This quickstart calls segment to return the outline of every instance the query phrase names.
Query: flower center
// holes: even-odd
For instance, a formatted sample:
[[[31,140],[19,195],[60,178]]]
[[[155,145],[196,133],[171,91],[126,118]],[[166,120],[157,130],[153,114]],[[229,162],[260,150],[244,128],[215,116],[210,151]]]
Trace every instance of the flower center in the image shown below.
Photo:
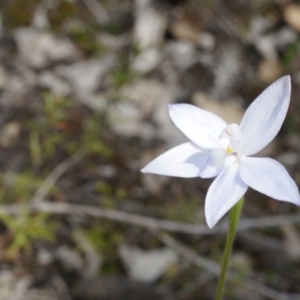
[[[230,155],[234,153],[234,150],[229,146],[227,146],[226,152],[229,156]]]
[[[235,123],[228,125],[221,133],[219,137],[220,138],[228,138],[229,142],[229,145],[227,146],[226,153],[229,155],[236,153],[237,155],[240,151],[241,147],[241,140],[240,127],[236,124]]]

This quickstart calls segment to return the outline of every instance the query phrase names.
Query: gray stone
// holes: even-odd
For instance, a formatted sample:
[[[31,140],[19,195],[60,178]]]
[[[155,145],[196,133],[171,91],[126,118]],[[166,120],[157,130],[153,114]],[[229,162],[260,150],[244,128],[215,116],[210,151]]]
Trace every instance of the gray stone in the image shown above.
[[[146,282],[152,282],[156,280],[162,276],[170,267],[177,263],[178,258],[176,253],[170,249],[166,248],[144,251],[136,247],[132,247],[125,244],[122,244],[119,249],[119,253],[122,260],[126,268],[129,275],[132,279],[141,281]]]
[[[38,79],[38,83],[41,87],[48,88],[51,92],[52,93],[56,95],[66,96],[67,95],[71,92],[71,88],[70,87],[65,80],[62,79],[57,76],[52,72],[48,71],[43,71],[40,75]]]
[[[101,59],[95,59],[83,61],[66,66],[58,66],[55,70],[58,74],[69,81],[77,91],[84,92],[92,92],[96,90],[100,85],[102,79],[105,74],[111,69],[114,64],[114,56],[107,56]]]
[[[160,45],[162,43],[167,24],[167,20],[166,16],[157,11],[153,6],[151,0],[135,0],[135,19],[134,34],[134,38],[139,47],[143,49],[147,49],[147,48]]]
[[[49,64],[67,60],[68,61],[78,59],[80,53],[71,42],[64,38],[59,38],[47,32],[39,31],[33,28],[21,28],[16,31],[14,36],[18,47],[20,52],[20,56],[24,63],[32,67],[39,69],[45,67]]]

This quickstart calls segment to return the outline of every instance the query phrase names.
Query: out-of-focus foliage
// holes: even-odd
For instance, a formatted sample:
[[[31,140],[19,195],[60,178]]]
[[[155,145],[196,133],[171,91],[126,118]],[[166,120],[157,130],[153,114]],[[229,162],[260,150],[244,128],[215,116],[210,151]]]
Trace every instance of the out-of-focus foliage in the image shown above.
[[[18,216],[18,217],[6,215],[2,215],[1,219],[9,229],[12,234],[11,241],[8,247],[8,255],[13,256],[17,255],[20,251],[24,251],[26,253],[31,252],[32,248],[32,243],[39,239],[50,240],[54,240],[55,224],[48,222],[49,215],[42,213],[36,214],[32,214],[24,209]]]

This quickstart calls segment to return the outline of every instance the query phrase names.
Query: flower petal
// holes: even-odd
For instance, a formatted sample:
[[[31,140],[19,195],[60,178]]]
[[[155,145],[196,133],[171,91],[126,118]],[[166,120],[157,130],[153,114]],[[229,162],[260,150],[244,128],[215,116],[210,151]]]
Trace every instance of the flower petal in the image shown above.
[[[199,146],[205,149],[211,149],[222,146],[219,136],[223,129],[227,126],[226,122],[217,116],[207,111],[201,109],[195,106],[187,104],[173,104],[168,106],[169,108],[169,113],[172,120],[177,127],[193,142]]]
[[[208,191],[205,202],[205,213],[207,224],[211,229],[221,218],[221,217],[233,207],[245,193],[248,187],[240,178],[238,170],[239,166],[239,162],[236,161],[228,167],[223,170],[219,175],[213,182]]]
[[[158,157],[151,162],[141,170],[144,173],[148,173],[171,176],[189,178],[194,177],[198,177],[199,175],[205,167],[207,163],[210,151],[205,151],[201,150],[192,143],[188,142],[175,147],[169,150]]]
[[[240,163],[240,168],[239,170],[242,180],[252,188],[275,199],[290,202],[300,206],[300,197],[298,188],[295,182],[290,176],[284,166],[274,160],[269,158],[243,157]]]
[[[290,99],[291,85],[290,76],[284,76],[272,84],[259,95],[256,99],[249,107],[245,113],[240,125],[242,136],[242,147],[245,155],[251,155],[256,153],[262,149],[273,140],[279,131],[286,115]]]
[[[221,171],[224,165],[225,160],[227,154],[225,149],[221,148],[214,148],[210,153],[207,163],[206,167],[203,170],[200,175],[201,178],[211,178],[217,176]]]

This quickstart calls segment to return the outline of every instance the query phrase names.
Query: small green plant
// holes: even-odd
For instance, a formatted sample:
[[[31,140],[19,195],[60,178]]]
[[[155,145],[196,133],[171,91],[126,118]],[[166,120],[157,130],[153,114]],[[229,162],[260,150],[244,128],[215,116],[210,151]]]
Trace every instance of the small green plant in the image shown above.
[[[286,119],[283,125],[283,129],[289,134],[297,134],[298,130],[298,126],[297,121],[294,115],[290,114],[292,115],[287,115]]]
[[[97,40],[97,36],[98,30],[99,29],[94,26],[84,26],[86,27],[81,27],[77,29],[72,30],[70,34],[71,39],[83,50],[88,54],[93,55],[100,55],[105,54],[106,50],[105,46],[98,41]]]
[[[43,181],[41,178],[30,171],[25,171],[18,173],[8,172],[0,177],[0,202],[2,203],[23,202],[27,202],[32,196],[36,189],[40,186]]]
[[[101,137],[101,133],[103,132],[105,128],[105,124],[103,124],[101,116],[97,114],[94,114],[91,118],[87,118],[83,123],[83,128],[82,135],[80,141],[80,143],[87,153],[100,155],[106,157],[111,157],[113,153],[113,150],[109,147],[107,145],[103,140]]]
[[[112,228],[108,225],[102,228],[95,227],[85,231],[85,235],[94,247],[97,252],[103,257],[106,257],[103,261],[102,271],[107,274],[115,274],[118,267],[115,263],[117,253],[117,249],[120,244],[123,240],[123,235],[114,228]]]
[[[53,240],[55,227],[53,224],[49,224],[48,219],[48,214],[43,213],[33,214],[24,209],[17,217],[8,215],[2,215],[1,219],[13,234],[13,239],[8,249],[8,254],[12,256],[17,255],[20,251],[24,251],[26,254],[32,250],[32,243],[38,239]]]
[[[81,150],[89,154],[95,154],[107,157],[111,156],[113,152],[106,144],[103,138],[103,133],[105,132],[106,126],[103,116],[96,112],[88,112],[84,109],[77,117],[78,112],[75,112],[74,104],[67,98],[55,96],[48,94],[44,95],[45,100],[41,110],[41,114],[33,120],[29,121],[28,128],[30,133],[29,144],[30,152],[33,166],[38,167],[46,160],[50,159],[60,150],[68,153],[71,155]],[[75,113],[75,119],[73,116]]]
[[[99,193],[101,194],[102,204],[105,208],[113,208],[116,206],[117,200],[124,199],[126,196],[126,190],[120,187],[119,188],[115,188],[110,184],[104,181],[100,180],[96,182],[95,186],[95,190]]]
[[[112,76],[114,87],[118,90],[125,84],[131,82],[135,78],[134,74],[126,64],[122,63],[116,65],[112,72]]]
[[[289,68],[297,58],[299,53],[300,45],[300,41],[299,39],[294,42],[294,43],[290,45],[284,54],[282,60],[282,64],[285,66],[283,67]]]
[[[33,14],[37,5],[39,1],[40,0],[17,0],[8,2],[10,4],[4,5],[3,14],[2,13],[3,18],[3,22],[5,26],[12,27],[16,27],[30,25],[32,21]]]
[[[78,11],[79,11],[76,6],[77,6],[75,2],[71,1],[63,0],[57,1],[58,5],[56,7],[51,10],[50,11],[48,15],[49,17],[50,23],[53,28],[58,30],[61,25],[65,22],[68,21],[73,18],[77,17]]]

